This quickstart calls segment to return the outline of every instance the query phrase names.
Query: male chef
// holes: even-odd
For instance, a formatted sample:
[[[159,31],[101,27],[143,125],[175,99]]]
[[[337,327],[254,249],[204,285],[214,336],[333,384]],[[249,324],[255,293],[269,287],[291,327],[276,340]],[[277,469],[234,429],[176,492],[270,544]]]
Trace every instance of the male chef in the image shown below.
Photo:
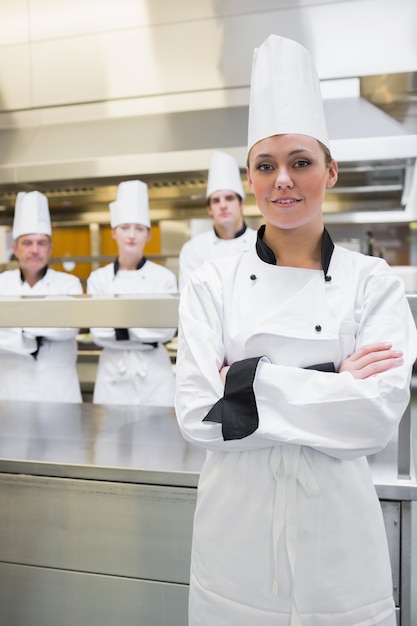
[[[82,401],[76,366],[77,353],[76,336],[78,328],[34,328],[29,325],[24,328],[0,328],[0,400],[66,402],[77,403]],[[48,268],[48,262],[52,254],[51,233],[51,223],[47,196],[37,191],[27,193],[19,192],[16,199],[13,227],[13,252],[19,264],[19,268],[3,272],[0,276],[0,297],[8,296],[80,295],[83,291],[79,279],[74,276]]]
[[[256,231],[246,226],[243,217],[243,206],[245,195],[238,165],[233,156],[223,152],[217,151],[213,153],[208,174],[208,179],[206,192],[207,210],[213,221],[213,228],[209,231],[198,234],[185,243],[180,251],[179,262],[179,287],[181,291],[190,274],[206,260],[223,256],[227,254],[247,249],[256,243]]]

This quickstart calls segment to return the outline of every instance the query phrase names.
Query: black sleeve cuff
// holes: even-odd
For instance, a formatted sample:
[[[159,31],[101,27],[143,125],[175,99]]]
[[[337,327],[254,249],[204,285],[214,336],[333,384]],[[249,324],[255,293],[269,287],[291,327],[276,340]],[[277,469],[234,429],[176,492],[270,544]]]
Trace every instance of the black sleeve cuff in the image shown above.
[[[128,329],[126,328],[115,328],[115,332],[116,340],[121,341],[125,341],[130,339]]]
[[[37,349],[34,352],[30,353],[32,357],[36,360],[41,346],[42,346],[43,342],[43,337],[40,336],[36,336]]]
[[[336,370],[334,364],[335,363],[329,362],[325,363],[322,363],[309,366],[304,368],[304,369],[320,371],[323,372],[336,373]]]
[[[235,362],[230,368],[226,377],[224,396],[212,408],[203,420],[222,424],[223,440],[241,439],[255,432],[259,424],[259,419],[253,387],[257,366],[262,356]]]

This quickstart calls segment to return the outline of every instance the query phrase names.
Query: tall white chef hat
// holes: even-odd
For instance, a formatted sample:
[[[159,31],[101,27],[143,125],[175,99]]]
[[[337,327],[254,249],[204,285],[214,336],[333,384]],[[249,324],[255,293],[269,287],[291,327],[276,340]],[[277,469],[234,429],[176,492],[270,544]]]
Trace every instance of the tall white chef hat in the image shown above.
[[[232,191],[239,195],[243,200],[245,196],[238,164],[234,157],[224,152],[217,151],[213,153],[208,174],[208,180],[206,192],[206,200],[213,193],[217,191],[226,190]]]
[[[270,35],[259,48],[254,51],[251,80],[248,133],[248,151],[258,141],[267,137],[279,134],[303,134],[315,138],[329,148],[329,145],[319,78],[310,53],[298,42],[275,35]]]
[[[37,191],[30,192],[18,192],[16,199],[12,232],[12,236],[14,240],[23,235],[32,234],[44,234],[51,236],[52,232],[48,200],[45,195]]]
[[[114,228],[121,224],[141,224],[150,228],[148,189],[147,184],[138,180],[132,180],[120,183],[118,187],[116,200],[109,205],[110,209],[111,227]]]

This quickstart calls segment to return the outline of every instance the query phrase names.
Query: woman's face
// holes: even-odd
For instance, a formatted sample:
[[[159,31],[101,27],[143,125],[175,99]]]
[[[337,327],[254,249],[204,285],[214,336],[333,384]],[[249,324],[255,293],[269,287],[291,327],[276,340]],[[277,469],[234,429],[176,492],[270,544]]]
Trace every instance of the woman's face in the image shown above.
[[[139,224],[121,224],[112,230],[112,236],[115,240],[118,246],[119,254],[123,254],[132,256],[141,255],[145,245],[150,239],[150,231],[146,226]]]
[[[326,189],[333,187],[337,180],[338,169],[335,160],[327,165],[324,150],[316,139],[308,136],[295,134],[273,136],[257,142],[252,148],[249,155],[247,173],[249,185],[255,195],[258,207],[267,223],[281,229],[296,229],[318,220],[322,221],[322,205]]]

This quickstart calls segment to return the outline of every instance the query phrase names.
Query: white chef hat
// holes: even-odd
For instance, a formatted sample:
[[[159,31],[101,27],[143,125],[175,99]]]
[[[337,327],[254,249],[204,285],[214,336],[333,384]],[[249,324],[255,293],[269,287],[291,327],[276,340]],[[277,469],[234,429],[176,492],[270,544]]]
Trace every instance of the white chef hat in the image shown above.
[[[23,235],[32,234],[45,234],[51,236],[52,232],[48,200],[45,195],[37,191],[30,192],[18,192],[16,199],[12,232],[12,236],[14,240]]]
[[[140,224],[150,228],[148,189],[147,184],[138,180],[132,180],[120,183],[118,187],[116,200],[109,205],[110,209],[111,227],[114,228],[121,224]]]
[[[239,195],[243,200],[245,196],[238,164],[236,160],[229,154],[223,152],[217,151],[213,153],[208,174],[208,180],[206,192],[206,200],[213,193],[217,191],[226,190],[232,191]]]
[[[258,141],[267,137],[280,134],[301,134],[313,137],[329,148],[329,144],[319,80],[310,52],[298,42],[275,35],[270,35],[259,48],[255,49],[253,59],[250,95],[248,137],[248,151]]]

